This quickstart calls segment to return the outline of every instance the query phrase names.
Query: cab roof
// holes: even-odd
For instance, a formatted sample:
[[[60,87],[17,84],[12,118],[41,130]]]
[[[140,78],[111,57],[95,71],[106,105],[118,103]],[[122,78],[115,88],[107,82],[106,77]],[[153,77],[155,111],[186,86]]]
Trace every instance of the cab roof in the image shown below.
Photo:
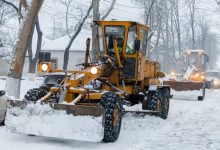
[[[121,25],[128,24],[135,25],[136,26],[140,26],[148,28],[151,26],[137,22],[131,21],[122,21],[114,20],[108,21],[104,21],[100,20],[102,21],[96,21],[96,23],[100,25],[103,24],[108,25],[106,24],[112,25],[110,24],[114,25],[118,25],[123,24]]]
[[[189,49],[184,52],[186,53],[198,53],[205,54],[206,56],[206,54],[205,50],[199,49]]]

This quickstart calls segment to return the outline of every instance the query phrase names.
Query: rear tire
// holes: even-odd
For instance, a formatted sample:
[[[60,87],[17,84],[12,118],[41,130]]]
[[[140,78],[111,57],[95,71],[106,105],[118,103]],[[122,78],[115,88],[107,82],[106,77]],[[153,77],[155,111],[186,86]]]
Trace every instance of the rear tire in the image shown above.
[[[5,124],[5,117],[4,119],[1,123],[0,121],[0,126],[4,126]],[[6,114],[5,115],[6,117]]]
[[[161,107],[160,116],[162,119],[167,119],[168,114],[169,110],[169,103],[170,93],[168,89],[163,89],[162,92],[162,99],[163,99],[161,103]]]
[[[47,91],[43,89],[37,88],[35,88],[30,90],[26,93],[25,98],[25,100],[30,101],[31,101],[35,102],[43,97],[47,94]]]
[[[122,106],[120,98],[117,94],[110,92],[105,92],[107,93],[103,94],[102,99],[100,102],[100,104],[105,110],[105,112],[103,116],[104,133],[103,140],[101,141],[106,142],[115,142],[118,138],[120,133],[122,117]]]
[[[202,96],[198,96],[198,101],[203,101],[204,99],[204,97]]]
[[[143,100],[142,105],[142,109],[145,110],[156,111],[157,107],[157,100],[159,100],[158,93],[157,91],[149,91],[147,94],[146,98]]]
[[[145,110],[155,111],[159,111],[159,114],[155,116],[158,116],[163,119],[167,119],[168,114],[169,110],[169,100],[170,94],[168,89],[161,89],[163,90],[153,91],[149,91],[147,95],[147,100],[144,100],[142,103],[142,109]]]
[[[203,101],[205,97],[205,89],[206,91],[205,85],[202,90],[202,96],[198,96],[198,101]]]

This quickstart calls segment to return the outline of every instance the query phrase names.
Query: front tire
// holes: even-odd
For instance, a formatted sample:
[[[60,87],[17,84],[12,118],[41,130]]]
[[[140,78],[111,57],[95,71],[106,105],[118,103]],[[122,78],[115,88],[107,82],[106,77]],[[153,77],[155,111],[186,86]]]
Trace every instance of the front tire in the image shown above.
[[[47,91],[43,89],[37,88],[35,88],[30,90],[26,93],[25,98],[25,100],[30,101],[31,101],[35,102],[43,97],[47,94]]]
[[[122,106],[120,98],[117,94],[110,92],[105,92],[107,93],[103,94],[102,99],[100,102],[100,104],[105,110],[105,112],[103,116],[104,133],[103,140],[101,141],[106,142],[115,142],[118,138],[120,133],[122,117]]]

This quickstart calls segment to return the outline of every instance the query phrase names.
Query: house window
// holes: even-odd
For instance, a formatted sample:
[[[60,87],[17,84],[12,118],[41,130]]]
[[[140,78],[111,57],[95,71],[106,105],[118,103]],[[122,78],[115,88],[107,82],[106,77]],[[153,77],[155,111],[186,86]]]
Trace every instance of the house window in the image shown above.
[[[50,62],[51,60],[51,53],[47,52],[40,52],[39,56],[39,60],[40,64],[42,62]]]
[[[56,58],[52,58],[51,60],[52,66],[54,69],[58,69],[58,59]]]

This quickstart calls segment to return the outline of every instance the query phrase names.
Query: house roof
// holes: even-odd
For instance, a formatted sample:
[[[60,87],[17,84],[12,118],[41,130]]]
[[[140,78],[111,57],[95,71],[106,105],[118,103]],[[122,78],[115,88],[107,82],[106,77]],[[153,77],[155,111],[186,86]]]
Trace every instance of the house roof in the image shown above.
[[[70,40],[70,38],[67,34],[66,36],[64,36],[55,40],[45,42],[45,43],[42,47],[42,51],[55,50],[53,51],[59,50],[57,51],[61,50],[65,50]],[[84,31],[81,31],[72,44],[70,48],[70,51],[85,51],[86,49],[86,42],[87,38],[91,38],[91,32],[86,30],[82,30]]]

